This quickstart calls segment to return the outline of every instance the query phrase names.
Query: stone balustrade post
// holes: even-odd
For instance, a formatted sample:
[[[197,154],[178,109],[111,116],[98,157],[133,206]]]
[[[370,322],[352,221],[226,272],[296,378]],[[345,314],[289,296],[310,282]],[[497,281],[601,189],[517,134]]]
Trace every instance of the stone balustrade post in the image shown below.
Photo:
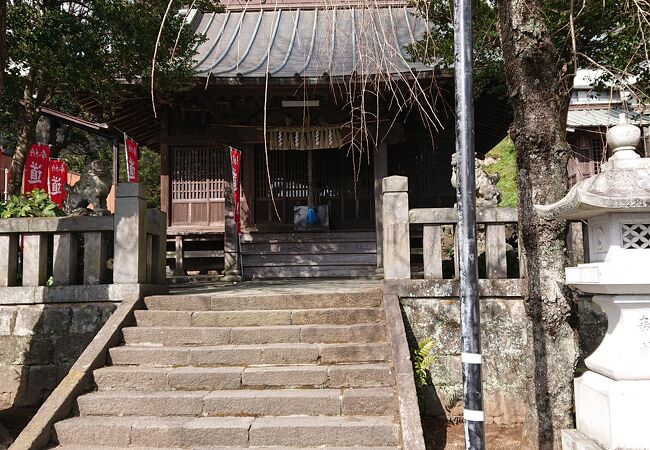
[[[408,178],[401,176],[392,176],[382,179],[382,211],[383,233],[383,255],[384,279],[411,279],[410,266],[409,206],[408,201]]]
[[[146,216],[146,204],[143,187],[138,183],[118,183],[116,193],[114,223],[114,259],[113,280],[114,284],[127,283],[147,283],[147,253]]]
[[[0,287],[13,286],[16,284],[17,278],[17,267],[18,239],[18,235],[10,234],[0,235]]]

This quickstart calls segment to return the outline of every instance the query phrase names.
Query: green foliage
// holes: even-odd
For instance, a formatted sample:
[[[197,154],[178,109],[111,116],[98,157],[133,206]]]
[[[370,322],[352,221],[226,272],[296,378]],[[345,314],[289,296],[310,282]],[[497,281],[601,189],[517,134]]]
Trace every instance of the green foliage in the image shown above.
[[[47,193],[42,190],[35,190],[29,193],[13,196],[6,202],[0,202],[0,218],[7,218],[44,217],[52,217],[64,215],[63,211],[58,208],[57,204],[51,201]]]
[[[518,195],[516,173],[516,154],[515,147],[510,137],[506,137],[498,144],[486,154],[486,157],[491,157],[497,161],[491,165],[484,166],[485,171],[490,174],[498,173],[500,177],[497,186],[501,193],[501,198],[499,206],[510,207],[517,207],[518,203]]]
[[[146,147],[141,148],[139,163],[139,175],[140,181],[146,188],[146,200],[148,208],[153,208],[160,207],[160,178],[161,164],[160,155]]]
[[[636,1],[622,2],[618,0],[587,0],[575,3],[573,11],[565,0],[545,0],[539,2],[543,17],[557,53],[556,66],[547,68],[564,78],[570,88],[571,73],[579,68],[605,68],[599,82],[611,82],[626,83],[628,74],[636,77],[634,92],[647,100],[650,86],[650,65],[648,61],[647,44],[650,31],[650,8],[646,2]],[[475,85],[478,90],[505,92],[504,84],[506,71],[503,63],[497,29],[497,1],[473,0],[473,20]],[[413,0],[421,13],[432,22],[430,33],[409,49],[414,59],[429,62],[448,69],[453,67],[454,57],[453,32],[453,0]],[[573,15],[573,28],[570,20]],[[576,53],[573,52],[574,42]]]
[[[430,377],[429,367],[436,361],[436,357],[432,353],[435,343],[431,338],[427,337],[417,343],[417,348],[412,348],[412,359],[416,388],[420,397],[422,388],[428,385]]]
[[[34,130],[39,107],[46,105],[70,114],[78,115],[101,122],[105,117],[93,117],[79,105],[80,94],[98,101],[107,115],[126,98],[136,96],[145,97],[149,94],[152,60],[161,22],[168,4],[168,0],[95,0],[88,2],[36,2],[28,0],[16,0],[7,3],[7,65],[3,68],[5,75],[3,90],[0,96],[0,130],[17,142],[20,135],[29,135],[26,130]],[[184,1],[175,0],[160,40],[156,61],[155,92],[159,98],[192,85],[194,73],[192,68],[196,45],[203,39],[193,33],[182,15],[174,13],[184,6]],[[210,2],[200,1],[205,6]]]

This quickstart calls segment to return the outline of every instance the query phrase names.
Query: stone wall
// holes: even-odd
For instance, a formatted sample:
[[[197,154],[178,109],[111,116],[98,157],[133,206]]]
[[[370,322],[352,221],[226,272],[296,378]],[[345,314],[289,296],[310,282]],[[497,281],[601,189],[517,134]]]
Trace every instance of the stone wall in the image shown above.
[[[5,421],[9,416],[28,414],[41,404],[58,384],[112,313],[116,307],[116,303],[110,302],[41,304],[23,305],[3,305],[0,299],[0,420]]]
[[[481,298],[481,311],[484,405],[486,422],[507,425],[522,424],[525,419],[529,369],[528,364],[532,363],[531,336],[522,298]],[[430,367],[432,386],[425,389],[422,414],[426,416],[445,416],[449,421],[461,422],[463,412],[462,399],[463,395],[460,353],[460,302],[454,298],[401,298],[407,333],[419,341],[427,337],[432,338],[435,343],[434,352],[437,361]],[[600,308],[587,297],[581,297],[578,303],[578,324],[581,357],[587,356],[600,344],[606,329],[606,321]]]
[[[530,334],[526,328],[526,318],[522,299],[509,299],[483,298],[481,302],[481,317],[485,411],[487,423],[514,424],[523,422],[525,413],[525,402],[527,395],[526,365],[528,360]],[[455,298],[408,298],[401,301],[407,323],[416,339],[432,338],[435,343],[434,352],[437,361],[430,367],[432,386],[425,391],[423,415],[444,416],[453,421],[460,421],[463,412],[462,401],[463,393],[460,354],[460,302]]]

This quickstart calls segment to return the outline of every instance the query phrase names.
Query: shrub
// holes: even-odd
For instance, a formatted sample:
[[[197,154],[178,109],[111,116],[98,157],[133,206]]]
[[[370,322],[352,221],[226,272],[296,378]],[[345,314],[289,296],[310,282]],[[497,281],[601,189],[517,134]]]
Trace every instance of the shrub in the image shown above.
[[[0,202],[0,218],[14,218],[37,217],[52,217],[64,215],[63,211],[58,207],[58,205],[50,200],[48,194],[42,190],[35,190],[30,193],[12,196],[7,202]]]

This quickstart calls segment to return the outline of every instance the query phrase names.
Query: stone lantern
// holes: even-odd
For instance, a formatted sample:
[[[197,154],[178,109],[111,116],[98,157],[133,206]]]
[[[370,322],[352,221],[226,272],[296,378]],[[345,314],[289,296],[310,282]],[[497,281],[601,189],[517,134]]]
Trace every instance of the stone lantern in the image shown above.
[[[602,172],[576,184],[563,199],[552,205],[536,207],[541,217],[573,220],[586,219],[588,223],[588,245],[590,262],[566,269],[566,283],[593,297],[607,315],[608,327],[604,340],[595,352],[584,361],[590,370],[575,380],[576,430],[564,430],[562,435],[563,449],[579,450],[594,449],[619,450],[650,449],[650,158],[641,158],[634,150],[640,139],[640,128],[626,123],[624,113],[619,123],[607,132],[607,141],[614,155],[602,166]]]

